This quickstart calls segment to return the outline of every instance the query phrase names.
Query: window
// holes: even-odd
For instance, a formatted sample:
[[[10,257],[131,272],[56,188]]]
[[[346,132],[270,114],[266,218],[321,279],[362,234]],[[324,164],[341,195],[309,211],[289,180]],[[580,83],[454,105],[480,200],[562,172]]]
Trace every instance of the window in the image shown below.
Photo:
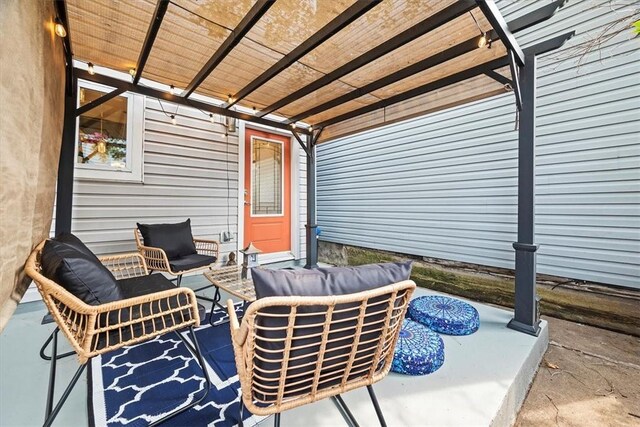
[[[268,140],[254,137],[251,141],[252,177],[251,183],[252,185],[251,193],[252,191],[251,212],[252,216],[283,216],[283,144],[279,141]]]
[[[142,181],[142,147],[144,119],[144,96],[126,93],[115,97],[80,115],[77,120],[76,147],[76,174],[78,178],[89,179],[102,179],[124,181]],[[113,88],[81,81],[78,88],[78,106],[83,106],[111,92]]]

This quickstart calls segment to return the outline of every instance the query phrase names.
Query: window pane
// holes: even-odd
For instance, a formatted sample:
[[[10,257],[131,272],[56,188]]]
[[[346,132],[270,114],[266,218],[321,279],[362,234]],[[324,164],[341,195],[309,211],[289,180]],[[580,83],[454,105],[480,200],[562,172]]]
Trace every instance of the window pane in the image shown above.
[[[77,162],[79,163],[112,169],[127,169],[127,97],[118,96],[83,114],[79,117],[78,148]],[[87,88],[80,88],[79,93],[81,106],[103,96],[104,92]]]
[[[252,214],[257,215],[282,215],[282,176],[283,172],[282,165],[282,144],[258,139],[253,139],[252,145]]]

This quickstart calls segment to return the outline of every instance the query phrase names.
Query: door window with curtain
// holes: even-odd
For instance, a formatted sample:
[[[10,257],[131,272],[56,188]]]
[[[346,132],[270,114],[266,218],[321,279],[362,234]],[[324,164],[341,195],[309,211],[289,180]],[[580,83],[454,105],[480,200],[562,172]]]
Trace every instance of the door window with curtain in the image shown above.
[[[251,212],[252,216],[279,216],[283,215],[283,145],[280,141],[275,141],[259,138],[253,138],[251,145],[252,172],[251,189]]]

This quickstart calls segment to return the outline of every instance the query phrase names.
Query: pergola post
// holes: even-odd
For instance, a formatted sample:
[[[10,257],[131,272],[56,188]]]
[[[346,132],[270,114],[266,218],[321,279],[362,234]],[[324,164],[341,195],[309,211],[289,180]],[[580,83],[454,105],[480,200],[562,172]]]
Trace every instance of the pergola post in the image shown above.
[[[315,135],[311,134],[307,136],[306,170],[307,178],[307,212],[306,235],[306,261],[305,268],[313,268],[317,267],[318,257],[317,227],[316,218],[316,144],[319,134]]]
[[[508,324],[509,328],[532,335],[537,336],[540,331],[540,325],[536,287],[536,252],[539,246],[534,243],[535,229],[535,140],[536,114],[536,54],[526,54],[524,66],[520,68],[520,84],[522,100],[522,108],[519,119],[518,166],[518,241],[512,244],[515,250],[515,296],[514,317]]]
[[[56,201],[55,228],[55,234],[57,235],[63,232],[71,232],[72,213],[75,152],[76,108],[77,78],[74,74],[67,82],[69,86],[65,92],[64,118],[61,149],[60,150],[58,169]]]

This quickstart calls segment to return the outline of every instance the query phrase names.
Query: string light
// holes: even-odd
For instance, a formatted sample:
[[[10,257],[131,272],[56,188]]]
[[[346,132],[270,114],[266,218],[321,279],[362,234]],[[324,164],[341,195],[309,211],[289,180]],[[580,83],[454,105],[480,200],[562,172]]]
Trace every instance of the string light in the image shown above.
[[[177,122],[175,115],[170,115],[171,121],[174,126],[178,123]]]
[[[234,102],[234,97],[233,99],[232,95],[229,94],[228,97],[227,103],[230,104]]]
[[[136,74],[136,70],[135,68],[131,68],[130,70],[129,68],[129,75],[131,76],[132,80],[135,78]]]
[[[64,38],[67,36],[67,32],[64,26],[60,20],[59,18],[55,18],[55,32],[59,37]]]
[[[89,61],[87,70],[90,75],[94,75],[95,74],[94,65],[90,62]]]
[[[481,48],[485,47],[488,43],[488,38],[486,34],[487,33],[483,33],[481,37],[479,38],[478,43],[478,47]]]
[[[308,128],[309,132],[312,132],[314,128],[312,127],[314,126],[309,126],[309,130]]]
[[[211,124],[215,124],[215,118],[213,114],[211,113],[210,112],[209,117]]]
[[[178,95],[179,91],[174,85],[170,85],[170,90],[171,94],[176,95]]]
[[[296,128],[296,124],[295,123],[291,123],[290,126],[291,128],[295,129]]]

